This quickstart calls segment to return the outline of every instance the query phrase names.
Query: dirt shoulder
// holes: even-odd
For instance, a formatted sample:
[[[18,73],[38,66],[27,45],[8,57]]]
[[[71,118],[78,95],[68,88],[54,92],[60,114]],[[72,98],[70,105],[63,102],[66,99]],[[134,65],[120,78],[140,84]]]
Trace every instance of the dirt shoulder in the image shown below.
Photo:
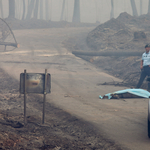
[[[98,131],[94,126],[89,123],[77,118],[62,110],[54,106],[49,103],[46,103],[46,124],[41,126],[41,116],[36,112],[42,111],[42,97],[39,95],[28,95],[27,100],[27,120],[28,124],[24,127],[23,103],[23,96],[20,97],[18,91],[18,85],[19,85],[18,81],[12,78],[0,68],[0,84],[1,82],[0,91],[0,101],[1,105],[0,116],[0,149],[12,149],[16,150],[23,149],[39,149],[44,150],[48,149],[59,150],[73,150],[77,149],[77,150],[81,149],[85,150],[102,149],[121,150],[121,148],[112,141],[104,138]]]

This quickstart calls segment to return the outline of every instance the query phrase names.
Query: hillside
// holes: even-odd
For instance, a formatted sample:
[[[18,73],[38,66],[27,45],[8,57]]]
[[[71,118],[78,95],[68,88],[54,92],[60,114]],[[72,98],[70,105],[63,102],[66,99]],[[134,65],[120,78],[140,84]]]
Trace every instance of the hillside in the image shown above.
[[[98,67],[103,68],[106,72],[124,80],[124,81],[123,85],[130,86],[136,86],[140,76],[140,63],[141,55],[145,50],[144,48],[145,44],[149,43],[150,37],[150,15],[143,15],[138,17],[134,17],[126,13],[122,13],[117,17],[119,18],[114,19],[114,18],[98,26],[87,35],[86,39],[86,43],[88,47],[88,48],[87,52],[95,52],[95,56],[91,53],[91,56],[86,54],[85,50],[84,49],[85,55],[81,54],[83,55],[78,54],[77,57],[78,56],[89,61]],[[123,56],[123,52],[127,52],[129,56]],[[117,57],[117,53],[121,53],[122,51],[122,55],[118,56]],[[146,84],[143,84],[143,88],[146,88]],[[78,49],[74,49],[74,51],[80,50]],[[133,54],[135,51],[135,57]],[[107,55],[109,56],[104,56],[103,54]],[[113,54],[112,56],[112,52],[114,52]]]

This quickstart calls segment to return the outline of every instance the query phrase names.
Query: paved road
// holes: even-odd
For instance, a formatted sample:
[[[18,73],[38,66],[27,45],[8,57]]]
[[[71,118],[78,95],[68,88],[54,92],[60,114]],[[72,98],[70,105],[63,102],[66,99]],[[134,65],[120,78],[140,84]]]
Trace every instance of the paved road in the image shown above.
[[[17,39],[21,46],[20,48],[12,51],[0,51],[0,59],[1,67],[5,69],[9,74],[13,76],[19,80],[19,74],[25,70],[23,69],[27,69],[27,72],[43,72],[44,74],[44,69],[47,68],[49,73],[51,73],[52,77],[52,93],[47,96],[47,101],[54,104],[59,107],[72,114],[89,122],[93,123],[93,127],[98,127],[100,133],[109,138],[113,140],[118,144],[126,148],[133,150],[150,150],[150,141],[147,136],[147,114],[148,100],[146,99],[102,100],[98,99],[99,95],[103,95],[107,93],[122,89],[125,87],[103,86],[97,86],[97,83],[102,83],[106,81],[118,81],[120,80],[105,73],[100,69],[96,68],[91,64],[83,60],[72,55],[70,51],[64,48],[62,42],[66,39],[74,37],[80,38],[79,37],[87,34],[93,28],[73,28],[67,29],[48,29],[26,30],[20,30],[14,31]]]

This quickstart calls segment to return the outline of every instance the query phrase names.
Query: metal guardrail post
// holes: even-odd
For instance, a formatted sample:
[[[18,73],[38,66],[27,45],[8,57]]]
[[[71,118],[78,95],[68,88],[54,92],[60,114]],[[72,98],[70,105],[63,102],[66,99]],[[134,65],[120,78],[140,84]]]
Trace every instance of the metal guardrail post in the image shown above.
[[[27,73],[26,75],[26,70],[24,70],[24,124],[26,125],[27,124],[26,111],[26,77]]]
[[[44,93],[43,106],[43,113],[42,124],[44,124],[45,116],[45,108],[46,94],[48,93],[46,93],[47,79],[47,69],[45,69],[45,82],[44,89]]]

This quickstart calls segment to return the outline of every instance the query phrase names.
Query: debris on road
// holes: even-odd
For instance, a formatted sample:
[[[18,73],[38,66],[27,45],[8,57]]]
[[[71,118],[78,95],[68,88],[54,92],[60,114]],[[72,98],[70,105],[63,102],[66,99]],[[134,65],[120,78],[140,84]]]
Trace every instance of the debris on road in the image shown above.
[[[20,46],[17,42],[15,37],[14,34],[9,26],[6,21],[0,18],[0,45],[4,45],[5,46],[5,50],[6,50],[6,46],[12,46],[17,48],[21,47]]]

